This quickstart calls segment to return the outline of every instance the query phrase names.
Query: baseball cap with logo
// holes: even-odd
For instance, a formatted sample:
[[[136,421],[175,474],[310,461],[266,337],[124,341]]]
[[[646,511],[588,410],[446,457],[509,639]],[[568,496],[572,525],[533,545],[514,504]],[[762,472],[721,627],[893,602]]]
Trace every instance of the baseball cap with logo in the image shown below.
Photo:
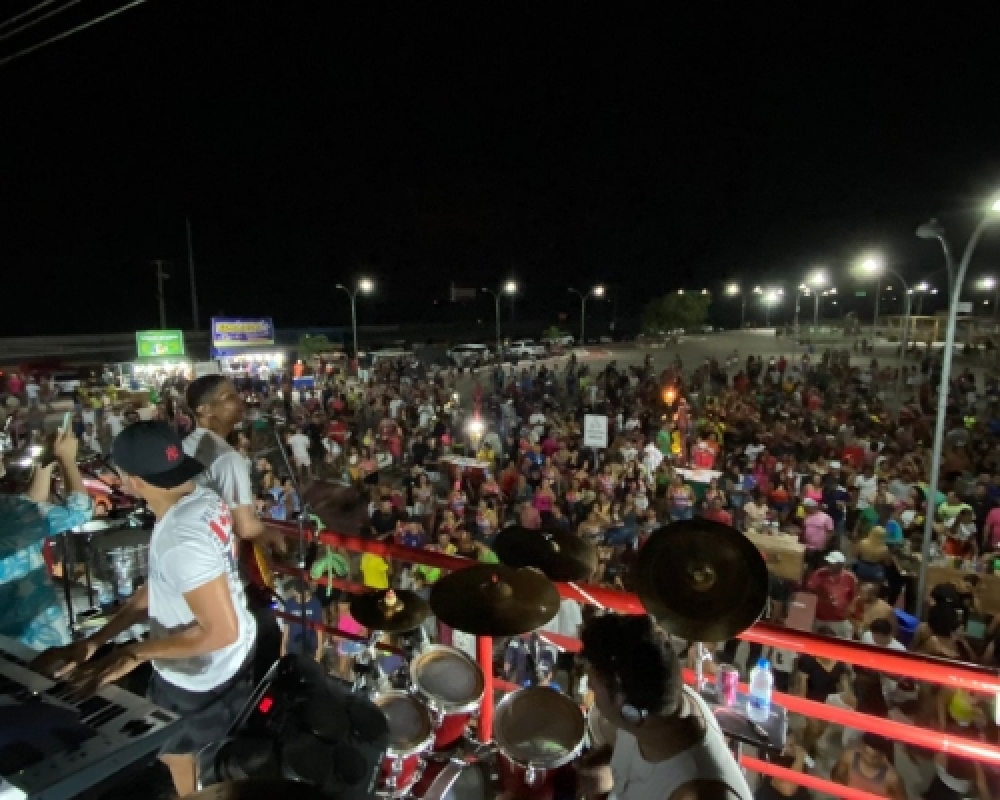
[[[115,465],[126,473],[140,478],[155,487],[165,489],[176,488],[204,471],[204,466],[198,461],[183,452],[180,438],[172,427],[161,421],[140,421],[123,429],[114,440],[112,447],[112,458]]]

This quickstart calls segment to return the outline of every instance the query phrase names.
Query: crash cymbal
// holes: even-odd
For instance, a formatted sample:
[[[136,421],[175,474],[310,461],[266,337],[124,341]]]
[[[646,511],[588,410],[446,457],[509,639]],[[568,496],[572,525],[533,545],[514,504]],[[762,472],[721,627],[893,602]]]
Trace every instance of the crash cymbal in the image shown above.
[[[768,572],[764,559],[754,544],[735,528],[701,518],[673,523],[655,531],[639,552],[636,567],[637,593],[646,610],[670,633],[690,641],[721,642],[730,639],[756,622],[764,612],[768,597]]]
[[[246,780],[216,784],[188,796],[192,800],[274,800],[279,797],[283,800],[323,800],[329,796],[318,789],[299,782],[268,779]]]
[[[539,571],[532,569],[517,569],[497,564],[482,564],[455,571],[440,579],[433,587],[430,598],[431,609],[442,622],[460,631],[476,635],[491,636],[511,636],[532,631],[554,618],[560,608],[560,598],[555,586]]]
[[[502,564],[512,567],[533,567],[542,571],[551,581],[584,581],[590,579],[597,569],[598,561],[596,546],[577,535],[562,530],[536,530],[513,526],[501,530],[494,541],[492,548]]]
[[[388,589],[368,592],[353,597],[350,604],[351,616],[361,625],[371,630],[393,633],[399,633],[412,630],[419,626],[430,614],[428,603],[413,591]]]

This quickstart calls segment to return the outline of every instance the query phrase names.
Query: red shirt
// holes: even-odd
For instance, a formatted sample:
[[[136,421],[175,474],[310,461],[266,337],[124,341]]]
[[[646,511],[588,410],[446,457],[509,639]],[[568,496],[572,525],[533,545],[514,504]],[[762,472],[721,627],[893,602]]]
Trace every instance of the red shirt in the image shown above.
[[[709,520],[718,522],[732,527],[732,515],[726,510],[721,508],[719,509],[710,509],[703,514],[704,518]]]
[[[816,613],[816,619],[820,621],[842,621],[848,618],[850,608],[858,594],[858,580],[853,573],[844,568],[836,577],[828,566],[817,570],[809,577],[806,586],[809,590],[815,591],[818,597]]]
[[[696,468],[703,469],[712,469],[714,464],[715,456],[710,448],[699,443],[694,448],[691,457],[691,461]]]
[[[856,445],[852,445],[844,448],[842,452],[842,461],[856,467],[860,467],[864,465],[865,454],[864,449]]]

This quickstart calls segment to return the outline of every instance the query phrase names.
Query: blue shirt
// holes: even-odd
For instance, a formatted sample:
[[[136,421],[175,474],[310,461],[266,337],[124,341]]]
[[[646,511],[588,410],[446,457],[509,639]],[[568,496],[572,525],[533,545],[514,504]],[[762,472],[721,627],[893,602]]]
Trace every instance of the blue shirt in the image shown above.
[[[289,628],[289,638],[288,651],[310,655],[315,654],[318,642],[317,631],[309,627],[303,628],[301,622],[291,622],[287,620],[282,620]],[[305,613],[307,622],[323,623],[323,611],[321,603],[313,596],[306,603]],[[285,612],[301,619],[301,603],[295,599],[287,599],[285,603]]]
[[[91,519],[93,511],[92,499],[85,493],[70,493],[65,506],[35,502],[24,495],[0,495],[0,635],[20,640],[25,645],[40,650],[69,643],[70,637],[66,613],[49,578],[42,553],[45,539],[81,525]]]

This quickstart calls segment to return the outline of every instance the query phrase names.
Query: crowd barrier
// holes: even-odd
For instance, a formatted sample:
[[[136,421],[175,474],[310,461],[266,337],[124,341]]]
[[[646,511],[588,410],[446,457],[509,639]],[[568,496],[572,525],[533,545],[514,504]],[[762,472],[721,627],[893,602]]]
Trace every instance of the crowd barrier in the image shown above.
[[[767,646],[828,658],[894,675],[990,695],[1000,701],[1000,671],[977,665],[897,651],[780,627],[760,622],[739,635],[741,639]],[[854,730],[875,733],[907,745],[967,758],[1000,769],[1000,747],[991,743],[808,700],[797,695],[774,692],[774,702],[793,713],[822,720]],[[451,571],[470,566],[470,559],[355,536],[323,531],[317,535],[322,544],[357,552],[368,552],[406,563],[425,565]],[[645,613],[636,594],[584,584],[556,583],[561,596],[620,613]],[[874,796],[812,775],[794,772],[749,756],[740,757],[746,769],[784,779],[833,796],[857,800]],[[484,698],[494,698],[494,691],[519,688],[493,677],[493,645],[489,637],[478,637],[477,652],[485,683]],[[492,736],[493,705],[484,700],[479,721],[479,736],[484,741]],[[541,636],[564,651],[577,652],[581,648],[578,639],[545,632]],[[334,578],[333,587],[350,592],[365,592],[363,584]],[[320,623],[312,623],[313,627],[339,637],[359,641],[358,637]],[[268,523],[292,539],[298,536],[298,528],[292,523]],[[280,565],[273,567],[276,573],[297,577],[302,576],[299,568]],[[297,617],[278,611],[279,618],[300,621]],[[693,684],[694,674],[685,670],[685,679]],[[328,585],[324,577],[318,583]]]

